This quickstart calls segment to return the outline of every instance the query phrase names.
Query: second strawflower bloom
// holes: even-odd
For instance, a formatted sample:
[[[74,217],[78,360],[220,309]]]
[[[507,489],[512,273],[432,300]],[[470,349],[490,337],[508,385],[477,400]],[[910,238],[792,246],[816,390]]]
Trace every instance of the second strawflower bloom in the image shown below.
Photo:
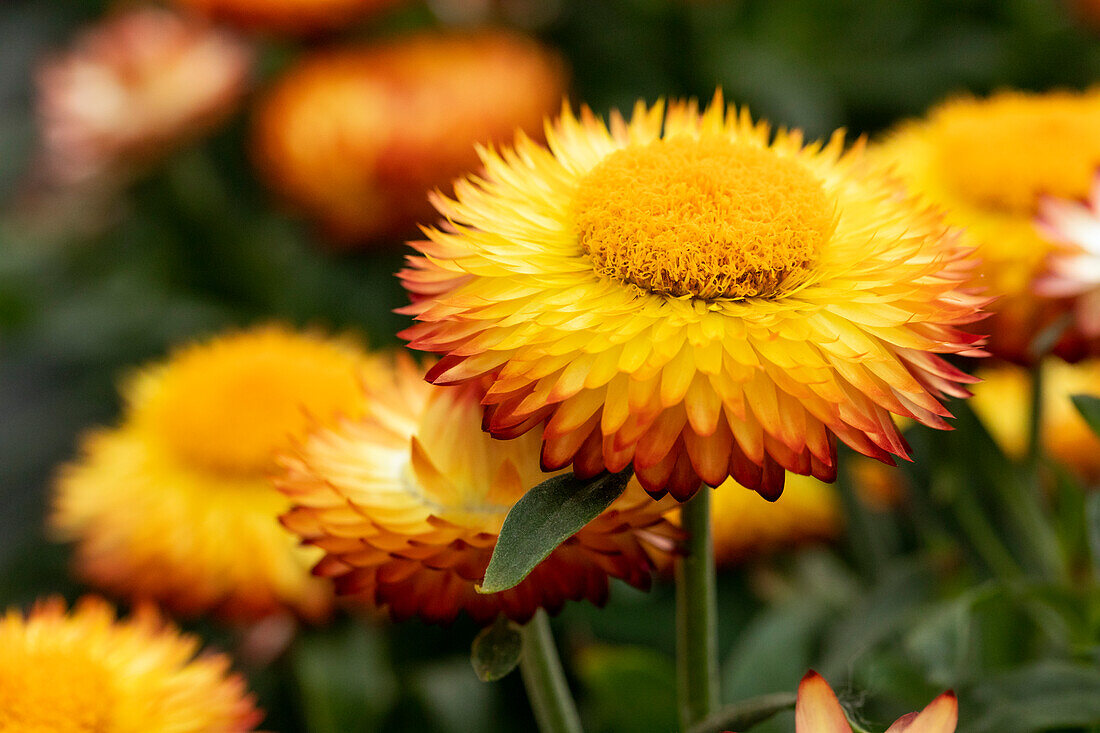
[[[960,328],[980,318],[981,297],[963,287],[973,263],[939,215],[908,198],[889,175],[865,161],[860,145],[846,152],[841,136],[806,146],[798,132],[775,131],[716,99],[703,114],[693,102],[637,107],[630,122],[614,113],[606,125],[585,109],[578,120],[568,108],[547,129],[548,149],[520,135],[514,148],[483,152],[484,175],[457,183],[454,198],[435,197],[446,223],[430,231],[402,276],[414,303],[406,309],[419,321],[404,333],[413,347],[444,355],[427,377],[438,385],[489,379],[484,427],[497,438],[511,438],[542,427],[542,468],[555,471],[570,465],[582,478],[631,466],[648,492],[686,500],[704,482],[715,487],[730,477],[772,499],[781,493],[786,471],[834,480],[837,437],[859,452],[887,462],[909,454],[891,416],[904,416],[930,426],[945,428],[943,396],[966,396],[970,379],[938,354],[979,354],[980,339]]]

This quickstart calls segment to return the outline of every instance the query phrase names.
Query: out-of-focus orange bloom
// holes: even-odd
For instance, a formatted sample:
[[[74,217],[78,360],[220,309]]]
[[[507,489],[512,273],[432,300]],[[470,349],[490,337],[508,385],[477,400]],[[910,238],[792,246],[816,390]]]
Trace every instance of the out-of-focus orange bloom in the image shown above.
[[[1041,442],[1045,452],[1092,482],[1100,479],[1100,439],[1092,432],[1071,401],[1073,394],[1100,395],[1100,359],[1091,358],[1071,365],[1055,357],[1044,360]],[[1030,403],[1030,379],[1028,370],[1011,364],[978,371],[982,381],[973,388],[972,407],[996,441],[1009,456],[1021,459],[1027,451]]]
[[[43,176],[51,183],[71,185],[128,174],[159,158],[180,143],[205,133],[234,110],[245,90],[253,55],[249,47],[225,31],[160,8],[148,7],[121,13],[82,33],[70,50],[47,61],[38,72],[38,109],[41,127]]]
[[[146,368],[129,381],[126,391],[127,407],[121,426],[93,431],[85,440],[80,459],[61,470],[50,524],[59,539],[75,541],[79,574],[92,583],[128,599],[152,600],[183,616],[211,612],[231,622],[249,622],[284,610],[314,621],[326,617],[334,600],[328,584],[311,576],[308,568],[321,557],[317,549],[300,547],[276,520],[289,504],[269,483],[275,453],[303,435],[311,424],[362,409],[361,379],[369,358],[354,344],[272,326],[231,334],[181,349],[165,363]]]
[[[238,27],[254,31],[272,31],[280,34],[301,35],[336,29],[401,4],[408,0],[174,0],[177,5]]]
[[[196,657],[200,645],[199,638],[180,633],[148,606],[139,607],[129,620],[116,620],[114,609],[101,599],[87,596],[68,613],[60,598],[39,602],[28,615],[11,608],[0,620],[0,730],[29,733],[230,733],[253,730],[262,718],[240,675],[229,673],[230,661],[225,655],[205,653]]]
[[[1025,365],[1034,361],[1028,347],[1039,332],[1069,308],[1071,303],[1038,296],[1032,288],[1035,280],[1044,270],[1051,246],[1036,230],[1033,221],[1043,195],[1080,199],[1087,197],[1095,170],[1100,166],[1100,88],[1085,93],[1057,92],[1039,94],[1005,91],[985,99],[959,98],[936,107],[924,120],[905,123],[876,148],[878,158],[895,166],[912,190],[945,210],[949,221],[964,228],[965,243],[976,248],[981,262],[976,283],[987,288],[987,294],[998,297],[990,307],[994,315],[981,327],[990,334],[988,350],[996,356]],[[1073,328],[1065,333],[1055,352],[1066,359],[1079,359],[1097,348]]]
[[[648,588],[653,570],[673,549],[680,532],[662,517],[672,503],[652,501],[634,482],[606,511],[557,548],[515,588],[494,594],[478,594],[474,586],[481,581],[507,513],[527,490],[549,477],[539,468],[539,439],[532,434],[513,441],[496,441],[481,431],[481,389],[477,384],[454,388],[429,386],[410,358],[399,358],[390,377],[368,386],[367,415],[316,433],[283,459],[285,470],[276,483],[296,506],[282,518],[287,527],[327,554],[314,572],[335,579],[338,593],[361,594],[378,605],[385,605],[396,620],[417,616],[429,622],[448,623],[463,610],[479,622],[488,622],[501,613],[524,622],[540,607],[556,614],[567,600],[587,599],[601,605],[608,595],[609,578],[619,578],[637,587]]]
[[[381,235],[410,232],[416,221],[431,212],[426,193],[436,187],[448,188],[454,178],[477,165],[476,143],[487,144],[510,139],[518,127],[540,138],[543,118],[559,105],[566,86],[563,65],[558,56],[533,41],[517,35],[489,32],[471,36],[427,34],[398,40],[382,46],[337,51],[312,57],[283,78],[262,102],[254,123],[254,158],[265,180],[292,205],[318,221],[334,239],[350,246]]]
[[[717,489],[712,496],[711,521],[715,555],[718,565],[732,565],[746,559],[809,542],[834,540],[841,532],[842,518],[835,488],[814,478],[796,475],[788,477],[787,486],[782,496],[772,504],[753,491],[744,488],[731,479]],[[678,512],[668,515],[675,522]]]
[[[852,733],[852,729],[834,692],[825,680],[817,673],[811,670],[804,677],[799,685],[796,707],[796,733]],[[949,691],[940,695],[921,711],[908,714],[897,720],[885,733],[955,733],[958,717],[958,703],[955,694]]]
[[[860,145],[846,151],[842,136],[807,145],[798,131],[771,131],[717,96],[705,112],[693,101],[637,106],[629,122],[616,113],[605,123],[584,109],[579,118],[568,109],[547,128],[548,147],[519,137],[514,148],[482,152],[486,172],[455,184],[455,198],[434,198],[444,223],[413,244],[420,252],[400,274],[413,302],[404,310],[418,321],[402,334],[414,348],[445,355],[427,376],[438,385],[490,378],[484,426],[497,438],[512,438],[533,429],[544,437],[542,464],[549,470],[571,465],[580,477],[632,467],[648,492],[686,500],[704,483],[716,487],[730,477],[774,500],[782,490],[786,472],[835,479],[837,438],[866,455],[888,462],[909,455],[891,414],[945,429],[945,396],[966,396],[970,377],[944,361],[941,353],[983,354],[965,325],[981,318],[983,300],[962,286],[974,264],[939,214],[906,196],[895,179],[867,162]]]

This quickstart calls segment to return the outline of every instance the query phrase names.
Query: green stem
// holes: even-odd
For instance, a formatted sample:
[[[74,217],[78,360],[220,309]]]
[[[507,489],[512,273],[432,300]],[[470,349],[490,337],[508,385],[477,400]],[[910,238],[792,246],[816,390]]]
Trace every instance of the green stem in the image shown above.
[[[1029,469],[1037,477],[1042,456],[1043,389],[1044,379],[1043,362],[1039,359],[1030,370],[1030,393],[1028,443],[1026,455]]]
[[[554,642],[548,617],[544,610],[539,609],[531,621],[521,628],[523,646],[520,667],[526,690],[541,733],[581,733],[582,729],[578,712],[569,690]]]
[[[689,535],[685,555],[676,561],[677,638],[677,675],[679,708],[681,727],[685,730],[708,717],[717,709],[719,701],[717,647],[717,609],[714,555],[710,524],[710,488],[703,485],[691,500],[681,505],[681,526]]]

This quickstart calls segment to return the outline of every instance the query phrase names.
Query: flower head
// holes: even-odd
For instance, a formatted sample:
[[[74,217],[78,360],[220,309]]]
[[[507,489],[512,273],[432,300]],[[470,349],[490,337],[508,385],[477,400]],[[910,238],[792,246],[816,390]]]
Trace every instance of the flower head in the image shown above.
[[[462,610],[479,622],[488,622],[501,613],[524,622],[540,607],[556,613],[567,600],[587,599],[600,605],[606,598],[610,576],[647,588],[656,562],[672,550],[679,532],[661,517],[670,504],[652,501],[634,484],[602,514],[551,553],[516,588],[493,594],[478,594],[474,587],[482,579],[507,512],[530,488],[547,478],[539,468],[537,436],[529,435],[512,442],[495,441],[481,431],[481,386],[434,387],[423,382],[423,372],[405,357],[396,361],[391,377],[368,386],[368,409],[364,416],[315,433],[284,458],[285,471],[276,483],[296,506],[282,518],[287,527],[326,553],[314,572],[335,578],[338,592],[362,594],[375,604],[387,606],[397,620],[417,616],[430,622],[448,623]]]
[[[1076,394],[1100,394],[1100,359],[1091,358],[1072,365],[1051,356],[1043,362],[1042,428],[1041,441],[1045,452],[1091,481],[1100,480],[1100,441],[1074,406],[1070,397]],[[1029,429],[1030,377],[1027,369],[1013,365],[1001,365],[977,372],[982,382],[975,386],[972,407],[1003,451],[1013,458],[1021,459],[1026,455]]]
[[[796,733],[852,733],[852,729],[835,694],[826,681],[818,674],[812,670],[804,676],[799,686],[796,707]],[[958,716],[958,702],[953,692],[945,692],[935,699],[923,711],[908,714],[899,719],[888,729],[886,733],[955,733]]]
[[[282,34],[301,35],[333,30],[400,5],[406,0],[175,0],[176,4],[191,11],[253,31],[268,31]]]
[[[286,447],[314,423],[361,408],[360,377],[368,357],[352,344],[272,326],[235,333],[184,348],[166,362],[140,371],[126,387],[127,409],[120,427],[93,431],[85,440],[80,460],[64,468],[58,482],[51,524],[58,538],[76,541],[79,573],[93,583],[127,598],[155,600],[176,612],[187,615],[213,611],[233,621],[250,621],[285,608],[311,620],[326,616],[333,600],[326,584],[310,576],[308,567],[320,557],[316,549],[299,547],[275,519],[288,503],[269,483],[275,451]]]
[[[835,477],[835,436],[862,453],[887,461],[908,453],[890,413],[944,428],[943,395],[965,396],[969,377],[946,363],[937,353],[973,353],[979,338],[957,328],[978,318],[979,298],[959,287],[971,264],[936,212],[918,207],[882,172],[866,163],[859,146],[846,152],[839,134],[828,143],[804,145],[800,134],[753,123],[746,112],[724,107],[720,95],[703,114],[691,103],[637,107],[630,122],[613,113],[608,127],[585,109],[578,120],[568,108],[547,129],[549,150],[520,135],[514,148],[481,151],[485,174],[456,183],[455,198],[434,197],[446,222],[413,245],[421,252],[401,275],[414,303],[406,309],[420,321],[404,332],[413,347],[445,355],[427,376],[438,385],[488,378],[485,427],[496,437],[510,438],[542,426],[542,467],[552,471],[571,465],[581,477],[632,465],[642,485],[654,494],[690,498],[702,481],[715,487],[730,477],[772,499],[780,495],[786,470],[830,481]]]
[[[965,242],[977,248],[981,263],[978,273],[989,294],[998,298],[991,307],[994,314],[984,326],[991,334],[987,348],[997,356],[1022,363],[1030,363],[1029,345],[1035,334],[1063,311],[1067,305],[1036,296],[1032,288],[1035,278],[1043,272],[1051,245],[1034,229],[1033,220],[1043,196],[1082,199],[1088,194],[1094,173],[1100,165],[1100,89],[1084,93],[1056,92],[1033,94],[1006,91],[985,99],[959,98],[935,108],[925,120],[904,124],[878,148],[877,157],[892,164],[915,192],[944,208],[950,221],[965,228]],[[1080,358],[1084,353],[1078,335],[1069,333],[1057,352],[1066,357]]]
[[[1043,296],[1075,298],[1076,326],[1086,338],[1100,338],[1100,174],[1096,175],[1088,202],[1047,197],[1041,198],[1038,216],[1038,226],[1041,234],[1054,245],[1047,261],[1048,270],[1035,283],[1036,292]]]
[[[160,8],[147,7],[122,13],[84,32],[70,50],[48,61],[38,73],[38,106],[44,150],[42,162],[47,178],[62,184],[81,184],[107,176],[123,175],[160,157],[184,140],[199,136],[230,113],[245,91],[252,55],[250,49],[230,34]]]
[[[376,46],[319,54],[285,75],[261,105],[254,130],[254,159],[270,185],[295,207],[319,221],[331,236],[349,246],[383,234],[404,233],[431,210],[425,195],[431,189],[444,186],[477,163],[475,144],[503,140],[517,128],[538,132],[543,118],[560,103],[565,83],[562,63],[554,54],[533,41],[516,35],[499,32],[470,35],[424,34]]]
[[[716,491],[712,498],[711,519],[715,555],[718,565],[730,565],[746,559],[800,543],[834,539],[840,534],[842,521],[838,498],[834,488],[811,477],[795,476],[789,478],[784,495],[772,505],[761,497],[729,480]]]
[[[196,657],[200,641],[167,625],[150,606],[140,607],[128,621],[116,620],[114,611],[101,598],[84,598],[68,614],[60,598],[38,603],[28,615],[11,609],[0,620],[0,731],[48,731],[52,733],[229,733],[252,730],[261,718],[240,676],[229,673],[230,660],[222,654],[206,654]]]

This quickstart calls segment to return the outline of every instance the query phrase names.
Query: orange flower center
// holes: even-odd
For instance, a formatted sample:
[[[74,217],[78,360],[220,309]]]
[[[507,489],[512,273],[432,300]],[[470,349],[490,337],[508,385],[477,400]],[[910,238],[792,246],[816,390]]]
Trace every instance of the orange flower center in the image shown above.
[[[794,275],[805,273],[832,231],[834,208],[820,181],[796,160],[760,146],[715,136],[699,138],[683,136],[622,149],[607,156],[581,180],[574,203],[580,243],[597,274],[634,284],[653,293],[709,299],[723,298],[778,297]]]
[[[113,729],[112,692],[104,668],[85,655],[59,650],[29,650],[14,648],[0,654],[0,731],[50,731],[54,733],[99,733]]]
[[[937,114],[936,125],[938,164],[954,194],[981,207],[1028,215],[1033,212],[1042,193],[1065,198],[1082,198],[1088,193],[1093,175],[1100,164],[1100,97],[1093,95],[1054,94],[1039,96],[1004,94],[981,103],[961,102],[946,106]]]

